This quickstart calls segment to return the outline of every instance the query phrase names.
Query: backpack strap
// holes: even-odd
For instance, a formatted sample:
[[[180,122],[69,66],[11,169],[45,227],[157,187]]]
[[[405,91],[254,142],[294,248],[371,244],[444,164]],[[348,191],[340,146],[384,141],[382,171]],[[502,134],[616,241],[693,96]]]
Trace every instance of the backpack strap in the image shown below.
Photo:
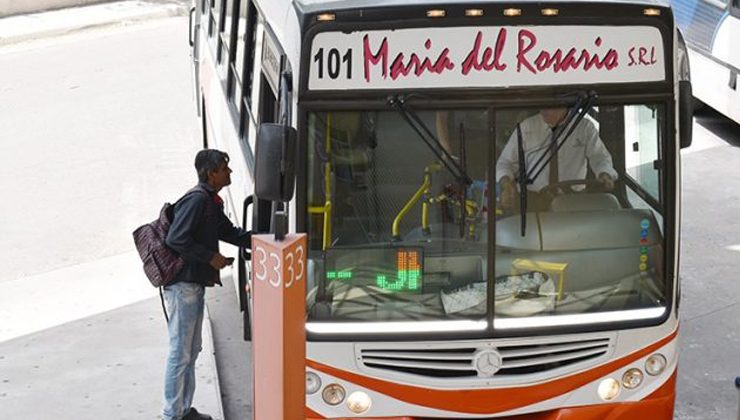
[[[200,192],[204,194],[210,198],[210,193],[199,185],[197,185],[189,190],[173,204],[168,204],[166,211],[167,217],[170,222],[174,221],[174,214],[176,205],[180,203],[184,199],[192,194]]]
[[[161,301],[162,307],[166,321],[167,325],[169,322],[169,318],[167,312],[165,303],[163,295],[163,288],[161,285],[159,288],[159,293]]]
[[[172,205],[173,209],[180,202],[187,197],[194,193],[200,192],[210,197],[210,193],[199,185],[196,185],[196,186],[187,191],[184,195],[173,204]]]

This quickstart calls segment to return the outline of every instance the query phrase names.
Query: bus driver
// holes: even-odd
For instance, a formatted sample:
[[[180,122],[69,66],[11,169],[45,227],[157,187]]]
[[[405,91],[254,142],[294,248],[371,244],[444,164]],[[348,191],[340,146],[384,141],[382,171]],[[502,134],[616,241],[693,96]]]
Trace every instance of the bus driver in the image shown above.
[[[556,154],[533,181],[527,186],[529,201],[535,209],[549,207],[549,197],[542,193],[545,188],[559,182],[585,179],[587,174],[586,161],[606,190],[613,190],[617,174],[613,167],[611,155],[600,138],[594,122],[587,118],[583,118]],[[552,133],[567,118],[568,108],[544,108],[537,114],[527,118],[520,123],[523,146],[527,170],[530,170],[545,152],[547,148],[554,145]],[[501,205],[503,209],[512,209],[517,201],[517,184],[515,180],[519,170],[518,161],[518,139],[517,132],[515,129],[497,160],[496,171],[496,179],[500,186]]]

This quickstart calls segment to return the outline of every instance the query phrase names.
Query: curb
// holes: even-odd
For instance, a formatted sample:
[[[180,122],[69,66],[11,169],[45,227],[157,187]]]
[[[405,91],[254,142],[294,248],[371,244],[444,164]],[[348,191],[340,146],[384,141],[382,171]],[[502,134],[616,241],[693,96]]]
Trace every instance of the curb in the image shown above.
[[[187,15],[188,7],[181,3],[165,3],[140,0],[129,0],[125,1],[99,4],[24,15],[12,16],[0,19],[0,46],[4,46],[44,38],[67,35],[87,30],[137,23],[146,21]]]
[[[205,304],[204,313],[203,334],[206,338],[207,342],[206,344],[208,351],[209,364],[211,364],[213,372],[213,385],[215,389],[217,406],[217,412],[214,417],[218,419],[225,419],[223,405],[222,396],[220,386],[220,380],[218,374],[218,369],[215,351],[214,341],[212,331],[212,327],[210,315],[207,304]]]

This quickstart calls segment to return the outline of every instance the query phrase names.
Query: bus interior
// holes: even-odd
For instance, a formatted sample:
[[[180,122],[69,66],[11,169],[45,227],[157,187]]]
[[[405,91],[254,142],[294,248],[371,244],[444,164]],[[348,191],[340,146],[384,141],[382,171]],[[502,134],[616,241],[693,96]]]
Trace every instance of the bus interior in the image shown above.
[[[605,190],[590,171],[584,180],[564,182],[551,190],[545,205],[505,209],[501,207],[500,187],[494,176],[499,155],[509,140],[514,139],[517,123],[538,114],[539,108],[473,108],[308,112],[308,195],[309,271],[307,304],[309,321],[352,321],[357,322],[482,319],[493,310],[494,318],[517,318],[665,307],[670,289],[664,271],[664,210],[667,198],[664,177],[666,153],[662,146],[667,127],[665,103],[652,103],[604,104],[589,106],[581,124],[593,124],[610,155],[618,176],[612,190]],[[563,148],[584,149],[584,139],[564,133]]]

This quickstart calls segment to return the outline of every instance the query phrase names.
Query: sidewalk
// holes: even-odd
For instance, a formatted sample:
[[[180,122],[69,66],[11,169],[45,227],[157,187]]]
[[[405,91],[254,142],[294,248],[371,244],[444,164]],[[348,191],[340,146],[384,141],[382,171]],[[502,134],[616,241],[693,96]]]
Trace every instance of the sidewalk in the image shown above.
[[[4,419],[146,419],[161,418],[164,369],[168,346],[166,326],[156,289],[151,287],[141,271],[138,256],[134,251],[124,254],[17,280],[0,283],[0,374],[0,403]],[[203,348],[196,367],[197,384],[194,404],[199,411],[209,413],[216,419],[224,419],[215,362],[210,315],[206,312],[203,333]]]
[[[87,29],[116,25],[123,25],[131,23],[161,18],[186,15],[188,11],[190,2],[186,0],[129,0],[119,2],[107,3],[64,9],[59,10],[0,18],[0,46],[8,45],[37,39],[63,35]]]

